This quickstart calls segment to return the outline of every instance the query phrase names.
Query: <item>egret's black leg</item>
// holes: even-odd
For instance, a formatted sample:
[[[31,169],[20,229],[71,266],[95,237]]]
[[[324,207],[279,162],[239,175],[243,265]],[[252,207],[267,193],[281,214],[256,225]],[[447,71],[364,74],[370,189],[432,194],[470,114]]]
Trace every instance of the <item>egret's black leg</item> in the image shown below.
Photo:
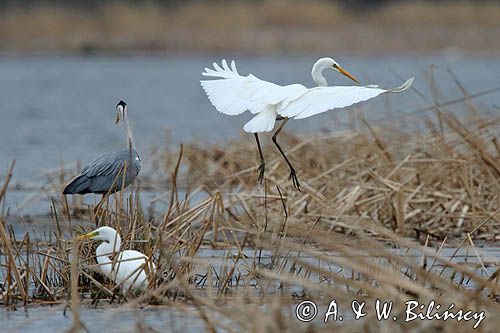
[[[257,133],[254,133],[254,134],[258,148],[259,153],[261,162],[258,168],[259,175],[258,178],[258,183],[261,184],[262,184],[264,178],[265,168],[265,163],[261,147],[259,140],[259,138]]]
[[[288,165],[290,169],[289,181],[290,180],[291,180],[295,188],[300,191],[300,184],[296,175],[296,172],[294,168],[288,159],[284,152],[280,146],[277,141],[277,137],[288,120],[290,118],[285,118],[272,137],[272,140],[277,147]]]

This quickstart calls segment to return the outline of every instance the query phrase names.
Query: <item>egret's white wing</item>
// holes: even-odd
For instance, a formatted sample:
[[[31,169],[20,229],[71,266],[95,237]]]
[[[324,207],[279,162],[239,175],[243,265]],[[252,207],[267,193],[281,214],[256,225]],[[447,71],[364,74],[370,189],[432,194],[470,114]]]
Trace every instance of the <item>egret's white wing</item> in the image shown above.
[[[147,262],[148,262],[148,268],[147,268],[151,273],[151,271],[156,269],[156,265],[151,261],[150,262],[148,257],[142,253],[134,250],[125,250],[121,252],[120,251],[120,255],[119,260],[123,262],[122,263],[126,264],[125,263],[129,262],[138,267],[142,265]]]
[[[278,114],[282,116],[298,119],[306,118],[333,109],[346,107],[375,97],[383,93],[399,93],[409,88],[413,81],[413,77],[405,82],[402,86],[387,90],[374,85],[368,86],[346,86],[324,87],[318,87],[310,89],[301,96],[294,100],[284,107],[278,110]]]
[[[268,132],[272,130],[275,125],[277,114],[274,107],[269,106],[265,108],[244,125],[243,129],[247,132],[252,133]]]
[[[290,102],[286,108],[278,111],[281,116],[298,119],[306,118],[333,109],[346,107],[375,97],[387,91],[386,90],[373,87],[339,86],[333,87],[319,87],[313,88],[294,101]]]
[[[254,133],[267,132],[271,131],[274,127],[278,113],[276,111],[283,108],[289,103],[294,100],[299,96],[301,96],[309,90],[300,84],[295,84],[282,87],[280,94],[281,96],[279,100],[275,100],[273,104],[265,104],[259,107],[257,115],[245,124],[243,128],[245,132]]]
[[[213,80],[204,80],[200,81],[202,86],[210,101],[219,112],[229,115],[238,115],[249,109],[253,113],[258,113],[265,109],[268,105],[275,105],[290,97],[290,93],[299,90],[308,90],[300,85],[294,85],[285,87],[269,82],[260,79],[251,74],[247,76],[241,76],[237,70],[233,60],[230,68],[225,60],[222,60],[222,68],[217,63],[213,63],[214,69],[205,68],[204,76],[220,78]],[[299,96],[294,93],[294,97]]]
[[[156,268],[153,262],[148,262],[148,257],[140,252],[133,250],[126,250],[119,253],[118,259],[114,265],[115,275],[116,276],[115,281],[118,283],[123,283],[126,290],[128,290],[132,285],[134,289],[141,288],[147,285],[147,277],[146,272],[149,273],[153,272]],[[148,267],[144,267],[146,263],[148,263]]]

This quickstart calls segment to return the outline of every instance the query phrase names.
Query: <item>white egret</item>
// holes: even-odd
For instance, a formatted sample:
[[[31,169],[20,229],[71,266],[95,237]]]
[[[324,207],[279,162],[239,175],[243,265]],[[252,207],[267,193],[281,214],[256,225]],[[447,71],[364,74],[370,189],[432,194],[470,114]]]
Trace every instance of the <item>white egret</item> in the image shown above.
[[[409,88],[413,81],[412,77],[399,87],[391,89],[382,89],[375,85],[361,86],[327,86],[327,82],[322,73],[326,68],[336,71],[357,82],[356,78],[345,70],[334,60],[330,58],[321,58],[313,65],[311,74],[313,81],[319,86],[309,89],[300,84],[282,86],[262,80],[251,74],[247,76],[240,76],[233,60],[230,67],[226,61],[222,59],[222,67],[214,63],[214,69],[205,68],[203,76],[219,78],[214,80],[202,80],[201,84],[210,101],[219,112],[229,115],[239,115],[247,110],[256,115],[242,127],[246,132],[254,133],[259,152],[261,163],[258,169],[259,175],[258,181],[262,183],[265,167],[265,163],[259,141],[258,133],[272,131],[277,120],[284,120],[272,136],[272,140],[289,166],[292,183],[300,191],[300,185],[295,170],[277,141],[277,137],[285,124],[290,118],[299,119],[305,118],[334,109],[346,107],[375,97],[383,93],[399,93]]]
[[[148,283],[148,278],[156,269],[155,265],[147,256],[140,252],[133,250],[120,251],[121,242],[121,238],[115,229],[105,226],[97,229],[87,234],[78,237],[78,240],[88,239],[104,241],[96,248],[96,258],[102,273],[107,277],[112,280],[120,286],[123,294],[135,289],[143,289],[147,287]]]

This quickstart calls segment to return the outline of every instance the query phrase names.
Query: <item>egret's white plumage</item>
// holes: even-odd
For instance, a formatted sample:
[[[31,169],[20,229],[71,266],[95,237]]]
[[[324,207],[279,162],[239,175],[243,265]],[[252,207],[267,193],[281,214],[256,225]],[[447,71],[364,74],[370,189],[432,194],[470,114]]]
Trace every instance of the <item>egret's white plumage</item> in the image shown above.
[[[252,133],[267,132],[271,131],[274,127],[276,120],[276,113],[274,109],[270,106],[266,106],[265,108],[249,121],[244,125],[243,129],[247,132]]]
[[[277,137],[288,119],[302,119],[334,109],[342,108],[371,99],[383,93],[396,93],[401,92],[409,88],[413,81],[412,77],[401,86],[393,89],[383,89],[375,85],[361,86],[336,86],[328,87],[323,71],[327,69],[335,70],[356,82],[359,81],[344,69],[332,58],[321,58],[315,62],[310,73],[317,87],[309,89],[300,84],[282,86],[262,80],[251,74],[243,76],[238,73],[235,62],[231,60],[230,67],[225,59],[222,60],[222,67],[214,63],[214,69],[205,68],[203,76],[215,78],[211,80],[201,80],[201,84],[210,101],[219,112],[229,115],[239,115],[247,110],[256,115],[242,127],[246,132],[254,133],[261,161],[259,168],[259,183],[263,180],[265,167],[265,163],[257,133],[272,131],[277,120],[283,120],[273,136],[272,139],[290,168],[290,179],[295,187],[300,190],[300,185],[295,170],[277,141]]]
[[[102,273],[107,277],[116,283],[121,286],[123,294],[134,289],[143,289],[147,287],[148,283],[148,275],[154,272],[156,268],[155,264],[143,253],[133,250],[120,251],[121,242],[121,238],[114,228],[103,226],[85,235],[79,237],[79,239],[90,239],[104,241],[96,248],[96,258]],[[112,256],[117,256],[113,260]]]
[[[331,58],[321,58],[314,64],[311,74],[318,87],[309,89],[300,84],[282,86],[262,80],[251,74],[247,76],[242,76],[238,73],[234,60],[229,66],[226,60],[222,60],[222,67],[214,63],[214,69],[205,68],[204,76],[218,78],[214,80],[202,80],[201,84],[211,102],[219,112],[229,115],[237,115],[247,111],[257,115],[244,126],[244,130],[251,133],[268,132],[274,128],[276,117],[280,116],[288,118],[301,119],[331,110],[345,107],[371,99],[383,93],[394,93],[406,90],[413,83],[413,77],[396,89],[382,89],[375,85],[363,86],[336,86],[328,87],[326,80],[322,74],[323,70],[331,68],[353,79],[351,75],[346,72]]]

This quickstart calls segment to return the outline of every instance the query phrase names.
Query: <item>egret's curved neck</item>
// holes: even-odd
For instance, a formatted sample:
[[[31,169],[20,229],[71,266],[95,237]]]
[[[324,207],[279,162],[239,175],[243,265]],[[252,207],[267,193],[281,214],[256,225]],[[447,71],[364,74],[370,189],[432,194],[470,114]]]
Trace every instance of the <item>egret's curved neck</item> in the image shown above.
[[[127,147],[135,151],[136,150],[135,143],[133,136],[131,126],[128,117],[128,111],[125,109],[123,113],[125,130],[127,135]]]
[[[316,62],[313,66],[311,73],[313,81],[318,85],[318,86],[323,87],[328,85],[326,80],[322,73],[324,69],[327,69],[325,67],[320,64],[321,63]]]
[[[111,256],[118,253],[120,249],[121,243],[121,239],[119,235],[116,235],[116,239],[108,240],[110,241],[105,241],[98,246],[96,250],[97,261],[101,270],[105,275],[110,276],[112,269],[112,261]]]

